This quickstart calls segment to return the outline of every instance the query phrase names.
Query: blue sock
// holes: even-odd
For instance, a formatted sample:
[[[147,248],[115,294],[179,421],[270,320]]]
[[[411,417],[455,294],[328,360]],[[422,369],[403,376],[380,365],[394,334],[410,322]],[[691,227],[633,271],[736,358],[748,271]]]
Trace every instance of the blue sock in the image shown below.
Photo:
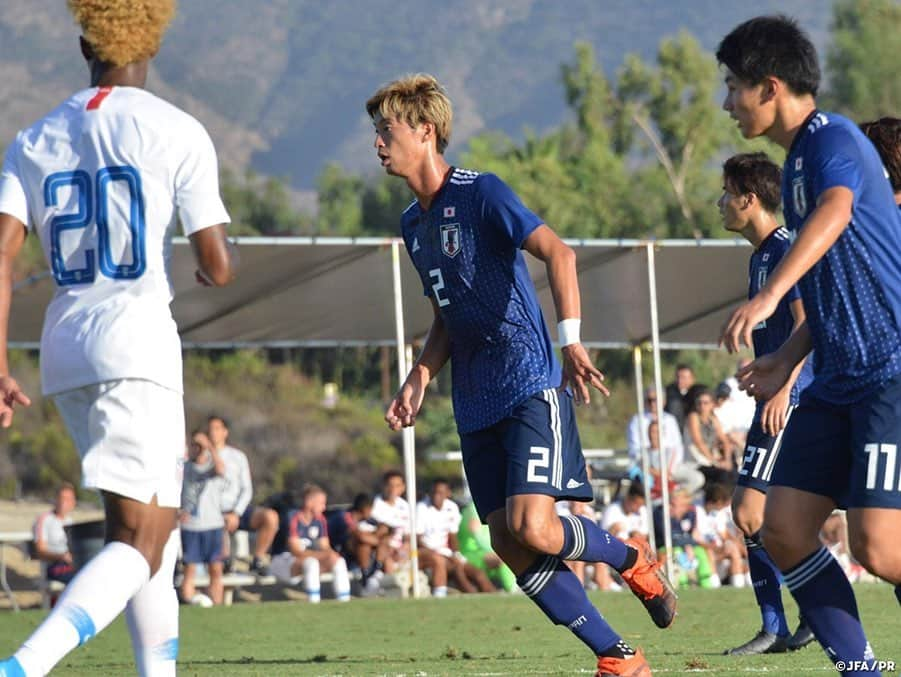
[[[898,599],[899,604],[901,604],[901,585],[896,585],[894,591],[895,589],[895,594],[897,601]]]
[[[582,585],[576,576],[559,558],[548,555],[540,555],[526,571],[517,577],[517,582],[524,593],[532,599],[553,623],[567,627],[598,656],[618,647],[621,641],[620,637],[608,624],[589,600]]]
[[[763,629],[767,632],[786,638],[790,633],[784,611],[781,594],[781,574],[764,548],[758,531],[751,536],[744,539],[747,549],[750,573],[755,595],[762,615]]]
[[[600,527],[593,521],[583,516],[566,515],[560,518],[564,534],[564,545],[557,557],[566,560],[572,560],[590,562],[604,562],[621,571],[634,564],[636,552],[622,541]]]
[[[846,664],[866,660],[874,669],[868,672],[842,671],[842,675],[879,675],[874,666],[875,659],[861,624],[854,594],[849,581],[838,563],[825,547],[821,547],[796,566],[785,572],[784,580],[799,606],[800,612],[833,663],[843,660]]]

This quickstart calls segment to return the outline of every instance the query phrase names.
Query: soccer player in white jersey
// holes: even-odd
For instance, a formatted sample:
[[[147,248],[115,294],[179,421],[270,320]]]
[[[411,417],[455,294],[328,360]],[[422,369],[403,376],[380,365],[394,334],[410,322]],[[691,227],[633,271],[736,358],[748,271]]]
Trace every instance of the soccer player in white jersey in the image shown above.
[[[224,226],[230,220],[219,196],[216,154],[207,132],[195,119],[144,90],[149,64],[174,13],[174,0],[67,0],[82,31],[81,50],[90,67],[91,86],[75,93],[42,119],[20,133],[7,150],[0,181],[0,418],[8,427],[16,406],[29,403],[8,370],[6,338],[12,287],[11,266],[28,233],[40,239],[58,289],[46,313],[40,350],[43,393],[53,397],[82,458],[83,485],[101,491],[106,510],[107,544],[72,580],[54,610],[12,657],[0,663],[0,677],[45,675],[70,651],[91,638],[125,609],[139,675],[174,675],[178,643],[178,604],[172,582],[178,544],[176,513],[180,500],[184,445],[181,346],[169,306],[173,294],[167,266],[172,235],[179,219],[199,261],[198,280],[206,285],[224,285],[234,277]]]

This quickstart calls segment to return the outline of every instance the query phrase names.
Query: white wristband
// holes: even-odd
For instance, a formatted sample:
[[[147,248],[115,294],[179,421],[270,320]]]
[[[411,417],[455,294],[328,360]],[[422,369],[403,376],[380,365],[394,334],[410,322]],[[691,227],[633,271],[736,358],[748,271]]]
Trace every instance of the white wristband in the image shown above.
[[[581,319],[564,319],[558,323],[558,341],[561,347],[573,344],[581,343],[580,334]]]

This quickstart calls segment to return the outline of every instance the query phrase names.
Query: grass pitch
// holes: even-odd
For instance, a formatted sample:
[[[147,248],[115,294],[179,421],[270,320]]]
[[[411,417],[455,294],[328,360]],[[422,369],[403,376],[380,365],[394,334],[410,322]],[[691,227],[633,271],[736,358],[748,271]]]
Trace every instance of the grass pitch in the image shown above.
[[[594,674],[594,661],[587,649],[564,629],[552,626],[525,596],[493,595],[420,600],[354,600],[346,605],[327,601],[316,607],[303,602],[240,604],[226,608],[183,608],[180,665],[181,676],[362,675],[405,675],[422,677],[440,675],[555,675]],[[592,593],[592,599],[612,625],[632,644],[644,648],[655,674],[743,675],[762,673],[772,675],[836,674],[817,644],[792,654],[740,658],[721,656],[722,650],[748,640],[760,625],[751,589],[693,590],[681,592],[679,614],[672,629],[658,631],[636,599],[629,593]],[[126,628],[121,618],[99,636],[64,659],[53,675],[134,675]],[[889,585],[854,586],[868,636],[880,660],[896,660],[901,669],[901,611]],[[42,619],[42,612],[0,613],[0,656],[9,654]],[[796,608],[786,596],[790,625],[796,623]]]

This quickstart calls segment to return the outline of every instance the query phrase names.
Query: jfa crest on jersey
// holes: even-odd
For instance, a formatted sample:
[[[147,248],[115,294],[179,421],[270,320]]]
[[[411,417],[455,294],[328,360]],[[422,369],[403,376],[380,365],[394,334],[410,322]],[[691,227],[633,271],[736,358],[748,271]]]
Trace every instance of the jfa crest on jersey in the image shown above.
[[[535,393],[560,385],[560,372],[533,285],[520,249],[526,239],[543,221],[523,206],[515,194],[497,176],[454,168],[427,211],[415,201],[402,215],[402,232],[409,255],[419,273],[425,293],[436,301],[451,340],[451,362],[455,417],[461,434],[483,429],[509,415],[518,404]]]
[[[460,223],[441,225],[441,235],[442,249],[445,255],[452,258],[456,256],[460,251]]]
[[[782,193],[785,222],[793,241],[816,208],[819,198],[831,188],[842,187],[853,192],[851,221],[835,243],[799,282],[814,347],[813,362],[815,378],[808,392],[817,398],[840,405],[857,402],[901,372],[901,217],[876,149],[853,122],[837,114],[814,111],[795,137],[784,166]]]

